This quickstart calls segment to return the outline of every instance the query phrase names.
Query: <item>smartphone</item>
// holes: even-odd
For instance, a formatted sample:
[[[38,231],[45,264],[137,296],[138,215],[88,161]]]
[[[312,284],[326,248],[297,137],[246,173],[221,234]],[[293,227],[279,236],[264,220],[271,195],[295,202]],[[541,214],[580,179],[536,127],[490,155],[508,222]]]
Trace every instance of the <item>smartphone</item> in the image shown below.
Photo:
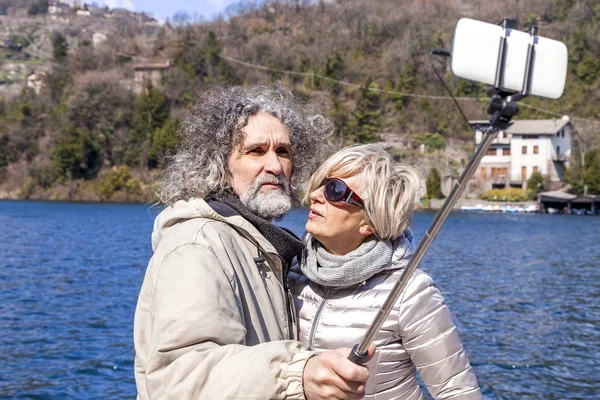
[[[504,30],[502,26],[462,17],[458,22],[454,34],[451,55],[451,71],[458,77],[485,84],[494,85],[499,56],[499,50]],[[546,98],[557,99],[562,95],[566,81],[568,54],[566,45],[562,42],[542,37],[533,36],[534,50],[530,88],[528,94]],[[530,33],[514,29],[506,29],[506,49],[504,66],[504,76],[498,88],[504,90],[518,92],[522,91],[525,75],[528,45],[532,40]]]

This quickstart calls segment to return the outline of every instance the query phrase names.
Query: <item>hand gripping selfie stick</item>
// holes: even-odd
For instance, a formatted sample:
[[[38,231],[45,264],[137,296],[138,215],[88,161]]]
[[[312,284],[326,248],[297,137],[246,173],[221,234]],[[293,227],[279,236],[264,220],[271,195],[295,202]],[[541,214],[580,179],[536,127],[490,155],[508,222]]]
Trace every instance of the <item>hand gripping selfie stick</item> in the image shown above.
[[[531,83],[531,75],[535,53],[535,36],[538,28],[533,25],[530,29],[531,41],[528,47],[526,67],[522,91],[518,93],[502,90],[506,51],[506,44],[507,30],[516,27],[516,20],[504,20],[499,24],[504,28],[499,45],[499,54],[494,86],[490,86],[486,92],[492,97],[486,112],[491,115],[490,120],[490,125],[486,127],[477,127],[486,133],[485,137],[477,148],[473,156],[460,176],[448,197],[436,215],[432,223],[411,259],[366,333],[359,344],[354,346],[348,359],[358,365],[363,365],[368,355],[368,348],[399,297],[407,285],[414,271],[420,264],[428,249],[434,240],[457,200],[464,190],[465,185],[471,178],[496,136],[498,129],[505,130],[508,126],[511,118],[518,113],[518,106],[516,102],[527,96]]]

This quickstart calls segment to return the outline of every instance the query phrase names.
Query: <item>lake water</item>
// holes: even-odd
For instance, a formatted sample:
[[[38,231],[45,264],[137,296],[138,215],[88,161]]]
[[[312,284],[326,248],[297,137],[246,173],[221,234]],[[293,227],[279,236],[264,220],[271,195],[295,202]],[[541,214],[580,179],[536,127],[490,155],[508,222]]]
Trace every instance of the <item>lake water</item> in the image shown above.
[[[151,252],[150,234],[157,210],[141,205],[23,202],[0,202],[0,398],[61,399],[134,399],[132,323],[137,296]],[[421,266],[433,276],[453,313],[486,399],[600,399],[600,216],[485,214],[452,213]],[[292,212],[280,223],[302,236],[307,210],[301,209]],[[433,219],[434,213],[418,212],[413,220],[413,230],[419,240]]]

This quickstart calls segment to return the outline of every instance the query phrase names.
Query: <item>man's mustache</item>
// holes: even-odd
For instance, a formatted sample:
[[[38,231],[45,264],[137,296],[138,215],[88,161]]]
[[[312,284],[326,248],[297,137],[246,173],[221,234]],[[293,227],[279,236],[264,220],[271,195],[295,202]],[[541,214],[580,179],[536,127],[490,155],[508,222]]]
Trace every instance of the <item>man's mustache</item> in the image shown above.
[[[260,186],[264,184],[278,184],[283,186],[286,192],[289,186],[289,185],[283,174],[277,175],[272,175],[268,174],[257,178],[254,183],[253,186]]]

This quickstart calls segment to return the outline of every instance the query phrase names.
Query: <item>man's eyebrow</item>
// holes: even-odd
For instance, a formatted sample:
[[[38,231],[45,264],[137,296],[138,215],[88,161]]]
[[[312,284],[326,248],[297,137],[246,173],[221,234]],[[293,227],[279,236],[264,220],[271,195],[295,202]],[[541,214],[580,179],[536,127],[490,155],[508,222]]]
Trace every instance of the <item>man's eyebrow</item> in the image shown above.
[[[242,148],[246,149],[256,147],[268,146],[270,142],[264,141],[254,141],[250,142],[244,142]],[[283,142],[285,143],[277,143],[277,148],[283,147],[287,149],[291,150],[292,146],[292,144],[288,142]]]
[[[242,147],[243,149],[247,149],[252,148],[265,146],[267,143],[263,141],[255,141],[251,142],[245,141],[246,142],[242,143]]]

